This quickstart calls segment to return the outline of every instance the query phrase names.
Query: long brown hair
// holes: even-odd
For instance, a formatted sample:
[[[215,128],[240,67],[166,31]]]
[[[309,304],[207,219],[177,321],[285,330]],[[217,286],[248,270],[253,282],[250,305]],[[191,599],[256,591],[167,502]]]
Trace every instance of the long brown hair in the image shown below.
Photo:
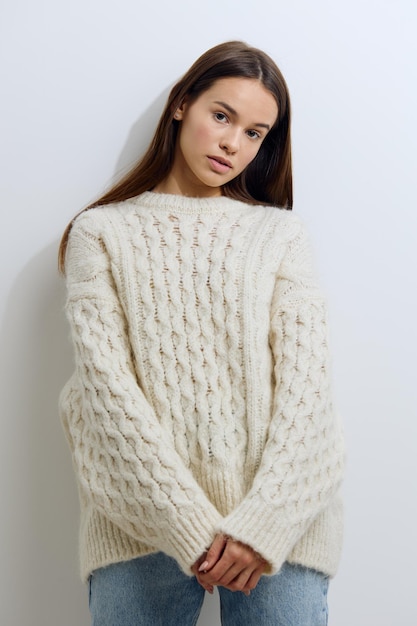
[[[264,52],[239,41],[231,41],[213,47],[200,56],[183,77],[175,85],[171,91],[152,140],[146,152],[134,166],[100,198],[85,208],[81,212],[97,206],[123,201],[152,189],[166,178],[172,168],[179,122],[174,119],[174,113],[187,96],[189,102],[197,99],[199,95],[210,88],[219,78],[236,77],[258,79],[275,98],[278,108],[278,118],[264,140],[255,158],[240,175],[225,184],[222,188],[223,195],[252,204],[269,204],[292,209],[292,175],[290,121],[291,117],[289,92],[286,83],[280,71],[272,59]],[[64,273],[66,247],[73,220],[64,231],[59,250],[59,268]]]

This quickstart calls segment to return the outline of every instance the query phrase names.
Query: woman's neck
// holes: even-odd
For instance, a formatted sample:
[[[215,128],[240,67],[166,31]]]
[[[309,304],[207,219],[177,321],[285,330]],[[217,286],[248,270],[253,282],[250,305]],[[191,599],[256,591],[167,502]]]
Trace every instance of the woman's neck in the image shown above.
[[[154,192],[159,193],[184,196],[185,197],[204,198],[219,197],[223,196],[221,187],[212,187],[202,184],[196,184],[195,181],[185,180],[181,177],[175,175],[172,171],[166,178],[156,185],[153,189]]]

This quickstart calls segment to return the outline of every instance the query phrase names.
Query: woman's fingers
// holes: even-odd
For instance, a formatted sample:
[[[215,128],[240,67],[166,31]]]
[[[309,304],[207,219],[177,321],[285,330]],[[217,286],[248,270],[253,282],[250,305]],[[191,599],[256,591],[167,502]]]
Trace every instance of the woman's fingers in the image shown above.
[[[203,562],[199,569],[202,574],[202,580],[213,585],[222,586],[234,591],[248,591],[256,586],[265,568],[266,562],[247,545],[229,539],[225,543],[223,551],[214,566],[209,570],[205,567],[207,573],[202,572],[202,568],[207,562]]]
[[[215,581],[215,584],[225,586],[240,575],[243,570],[250,568],[253,562],[254,553],[247,547],[237,542],[227,541],[222,556],[210,571],[209,574],[209,579]]]
[[[260,564],[256,569],[248,568],[241,571],[238,576],[231,580],[227,583],[221,585],[232,591],[238,591],[242,592],[246,595],[250,595],[250,592],[256,587],[265,568],[265,564]]]
[[[265,563],[262,563],[259,567],[250,573],[249,577],[244,580],[232,581],[232,585],[237,583],[237,590],[241,591],[247,595],[249,595],[252,590],[255,589],[265,569]]]
[[[199,571],[199,567],[201,563],[205,560],[206,556],[205,554],[192,566],[191,570],[194,575],[195,575],[198,582],[208,593],[212,594],[214,589],[212,584],[211,584],[203,579]]]
[[[222,554],[225,548],[227,540],[225,536],[221,534],[217,534],[213,542],[206,554],[204,561],[200,564],[198,568],[200,572],[205,572],[210,571],[213,567],[218,561]]]
[[[208,593],[213,594],[214,590],[214,589],[213,585],[212,585],[207,582],[206,581],[202,580],[201,576],[197,575],[196,577],[198,582]]]
[[[232,591],[241,591],[247,595],[255,588],[266,567],[266,562],[249,546],[221,535],[217,535],[208,551],[202,555],[192,567],[192,571],[200,585],[211,594],[215,586],[222,586]]]

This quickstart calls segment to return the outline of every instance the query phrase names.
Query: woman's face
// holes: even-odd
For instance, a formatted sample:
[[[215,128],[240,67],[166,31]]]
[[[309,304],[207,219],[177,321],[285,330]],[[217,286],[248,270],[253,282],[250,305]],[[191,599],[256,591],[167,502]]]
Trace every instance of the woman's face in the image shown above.
[[[173,166],[166,180],[160,184],[156,190],[196,197],[221,196],[221,187],[240,174],[255,157],[268,132],[277,119],[278,109],[275,99],[269,91],[256,79],[233,77],[218,80],[206,91],[199,95],[197,99],[191,102],[185,101],[175,114],[175,119],[180,120]]]

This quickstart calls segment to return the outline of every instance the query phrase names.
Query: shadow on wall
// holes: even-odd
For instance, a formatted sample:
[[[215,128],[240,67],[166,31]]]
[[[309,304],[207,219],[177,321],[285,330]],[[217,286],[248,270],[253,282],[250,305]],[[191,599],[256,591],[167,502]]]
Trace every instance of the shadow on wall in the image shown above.
[[[7,454],[9,478],[7,482],[7,539],[3,561],[9,565],[3,590],[7,594],[1,611],[8,611],[1,621],[9,626],[28,624],[39,626],[86,624],[85,610],[76,606],[85,605],[85,588],[79,583],[77,557],[78,502],[70,456],[58,416],[57,403],[59,393],[72,368],[72,358],[67,326],[63,312],[64,286],[56,268],[57,241],[30,260],[18,276],[10,293],[3,323],[1,341],[4,371],[1,380],[5,390],[7,417],[6,431],[11,433]]]
[[[163,91],[141,115],[138,119],[132,126],[115,166],[114,176],[113,180],[117,180],[117,178],[131,167],[146,150],[154,134],[158,122],[172,86],[168,86]]]

